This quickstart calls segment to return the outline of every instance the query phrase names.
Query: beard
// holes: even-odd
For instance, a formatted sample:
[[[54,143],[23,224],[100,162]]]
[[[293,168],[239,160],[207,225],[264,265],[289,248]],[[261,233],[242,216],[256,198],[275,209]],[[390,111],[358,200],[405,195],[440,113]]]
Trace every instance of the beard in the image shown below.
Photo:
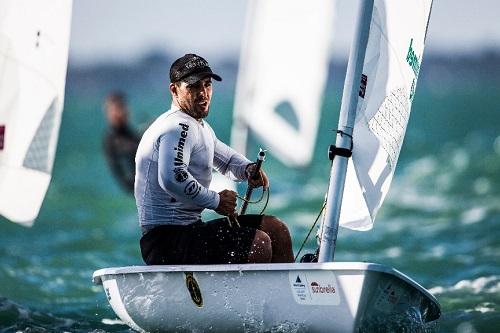
[[[183,111],[192,117],[196,119],[202,119],[207,117],[209,112],[209,108],[205,109],[193,108],[189,109],[185,108],[182,108]]]
[[[210,105],[208,101],[207,103],[209,104],[205,107],[199,104],[194,104],[190,105],[187,103],[182,103],[182,105],[180,105],[181,109],[187,114],[196,119],[202,119],[207,117],[209,112]]]
[[[207,117],[209,113],[209,109],[211,104],[211,93],[209,93],[205,96],[199,95],[199,93],[190,93],[181,89],[179,94],[172,97],[176,99],[175,100],[177,106],[185,113],[196,119],[202,119]],[[199,96],[194,96],[196,94]]]

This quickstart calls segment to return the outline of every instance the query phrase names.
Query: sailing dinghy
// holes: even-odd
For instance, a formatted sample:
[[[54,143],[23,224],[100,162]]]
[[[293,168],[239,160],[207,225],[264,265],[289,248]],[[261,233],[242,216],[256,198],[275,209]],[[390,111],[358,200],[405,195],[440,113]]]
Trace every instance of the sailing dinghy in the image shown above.
[[[360,332],[420,331],[440,318],[440,307],[436,299],[416,282],[394,269],[378,264],[349,262],[333,262],[338,225],[360,230],[370,229],[391,182],[405,132],[421,61],[432,1],[419,1],[362,0],[355,40],[350,55],[342,102],[336,145],[331,148],[333,160],[325,213],[321,228],[319,258],[319,263],[215,265],[167,266],[138,266],[100,269],[93,274],[94,283],[102,285],[108,300],[116,314],[128,325],[137,331],[202,332]]]

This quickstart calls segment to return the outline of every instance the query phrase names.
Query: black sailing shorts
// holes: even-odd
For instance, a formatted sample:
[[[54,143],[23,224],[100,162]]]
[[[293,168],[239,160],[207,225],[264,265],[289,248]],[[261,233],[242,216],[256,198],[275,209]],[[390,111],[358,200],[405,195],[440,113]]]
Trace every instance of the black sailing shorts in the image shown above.
[[[193,224],[184,226],[176,225],[161,225],[150,230],[139,240],[143,259],[147,265],[192,264],[226,264],[247,263],[249,253],[256,231],[261,226],[263,215],[244,215],[238,217],[239,227],[229,225],[227,218],[222,218],[209,221],[205,223],[200,221]]]

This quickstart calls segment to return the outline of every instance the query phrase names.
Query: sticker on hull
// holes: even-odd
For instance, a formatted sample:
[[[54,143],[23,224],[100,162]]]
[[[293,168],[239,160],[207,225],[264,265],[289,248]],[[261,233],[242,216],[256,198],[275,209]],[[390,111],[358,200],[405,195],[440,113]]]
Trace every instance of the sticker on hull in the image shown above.
[[[338,284],[334,273],[329,271],[312,272],[304,271],[289,271],[289,280],[291,289],[294,299],[298,304],[309,305],[340,305],[340,297],[338,293]]]
[[[389,280],[385,285],[378,285],[377,292],[375,298],[375,308],[382,312],[387,313],[392,313],[395,309],[400,308],[403,303],[407,307],[409,304],[409,296],[405,294],[405,289],[401,286]]]
[[[195,305],[199,307],[203,307],[203,300],[201,291],[197,282],[193,274],[193,272],[184,272],[185,276],[185,280],[186,286],[190,294],[192,300]]]

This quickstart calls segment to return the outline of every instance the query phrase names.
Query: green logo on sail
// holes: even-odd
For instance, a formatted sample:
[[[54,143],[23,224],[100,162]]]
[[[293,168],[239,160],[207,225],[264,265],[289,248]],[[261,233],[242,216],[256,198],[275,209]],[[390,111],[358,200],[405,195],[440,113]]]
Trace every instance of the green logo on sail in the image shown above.
[[[409,64],[413,71],[417,78],[420,70],[420,60],[417,56],[412,46],[413,41],[413,37],[410,42],[406,59],[407,63]]]
[[[413,37],[410,41],[410,43],[407,54],[406,59],[407,62],[412,69],[414,73],[415,76],[412,82],[412,84],[410,92],[410,101],[413,97],[415,92],[416,84],[416,80],[417,80],[420,69],[420,60],[417,56],[412,46],[413,41]]]

